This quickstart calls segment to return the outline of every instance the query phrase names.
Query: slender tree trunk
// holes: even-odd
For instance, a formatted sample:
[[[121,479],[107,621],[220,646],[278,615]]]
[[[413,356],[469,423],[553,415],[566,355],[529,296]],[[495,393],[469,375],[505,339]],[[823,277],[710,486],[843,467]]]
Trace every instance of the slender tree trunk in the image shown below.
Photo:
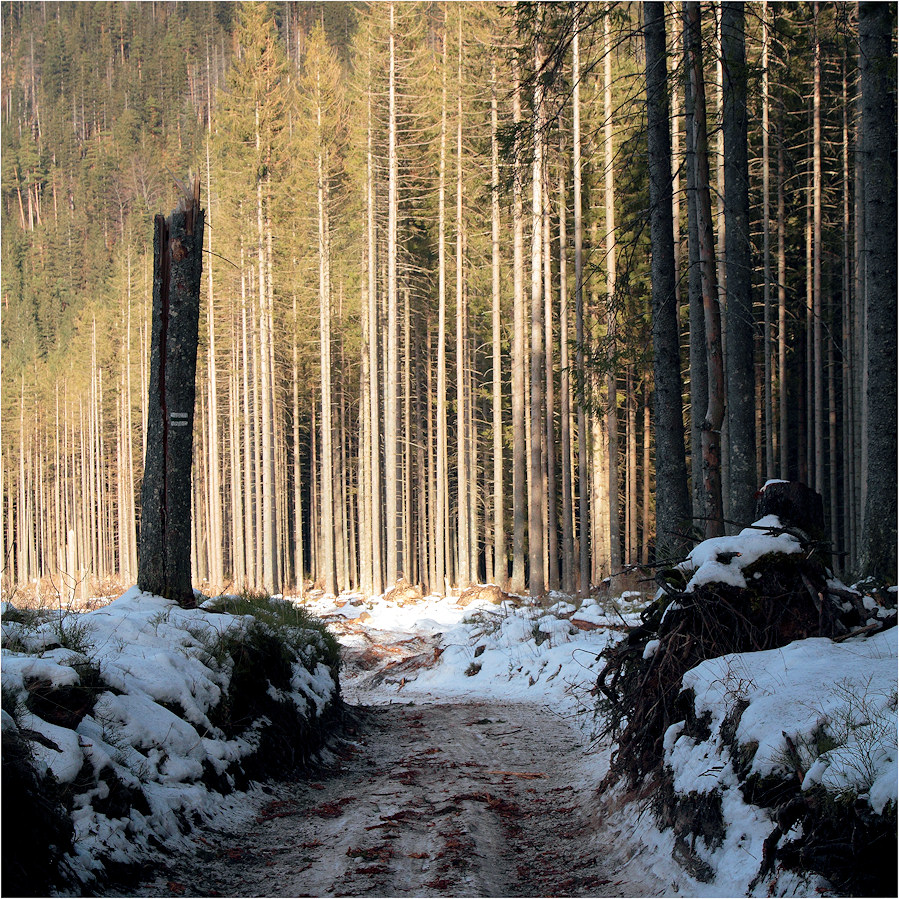
[[[564,131],[560,126],[559,169],[559,276],[560,308],[559,312],[560,378],[561,483],[562,487],[562,590],[567,595],[573,595],[576,588],[572,478],[571,407],[570,349],[569,344],[569,305],[567,271],[567,220],[565,175],[566,171],[565,160]]]
[[[588,502],[589,483],[588,468],[588,439],[585,403],[585,342],[583,287],[583,230],[580,116],[580,81],[581,77],[579,48],[580,8],[578,4],[575,12],[572,41],[572,76],[573,86],[572,103],[573,125],[573,182],[575,277],[575,298],[576,382],[578,394],[577,425],[578,467],[578,532],[579,572],[578,589],[583,594],[588,591],[590,583],[589,523],[590,513]]]
[[[849,165],[849,104],[846,54],[844,50],[843,68],[842,139],[842,210],[843,224],[842,271],[842,308],[841,312],[842,328],[841,340],[842,360],[841,380],[842,396],[843,528],[845,544],[844,549],[848,554],[843,557],[843,570],[854,571],[857,543],[855,507],[857,503],[855,487],[857,458],[854,442],[856,412],[853,385],[857,360],[855,356],[852,323],[853,260],[851,250],[850,186]]]
[[[769,46],[770,42],[767,0],[762,8],[763,47],[762,52],[762,176],[763,276],[763,333],[762,338],[763,354],[765,477],[767,481],[775,478],[775,460],[776,434],[774,430],[773,397],[773,378],[771,326],[771,264],[770,241],[770,133]]]
[[[821,50],[818,29],[819,5],[814,2],[814,73],[813,106],[813,290],[814,402],[814,455],[815,491],[825,496],[824,431],[825,423],[823,327],[822,266],[823,240],[822,196],[823,188],[822,155],[821,89]]]
[[[459,16],[456,145],[456,384],[457,406],[457,527],[458,553],[457,585],[461,588],[469,587],[471,563],[471,543],[469,494],[471,477],[469,447],[470,423],[466,393],[466,348],[467,342],[465,297],[463,267],[463,194],[462,163],[461,26],[461,7],[456,6]]]
[[[699,2],[685,2],[685,28],[687,32],[688,62],[694,108],[692,136],[696,162],[696,202],[700,268],[705,326],[707,364],[708,404],[702,427],[703,480],[706,499],[706,537],[722,536],[724,531],[721,480],[721,429],[724,419],[724,378],[721,339],[721,325],[718,304],[710,195],[709,190],[708,146],[705,107],[705,88],[703,74]]]
[[[674,227],[672,212],[671,150],[667,85],[667,48],[663,5],[644,3],[650,191],[652,263],[652,315],[656,432],[656,557],[662,560],[681,557],[688,550],[687,535],[691,514],[687,477],[682,404],[683,386],[680,369],[679,325],[677,309]],[[644,470],[644,477],[648,483],[648,470]]]
[[[625,382],[626,386],[626,513],[626,565],[633,566],[637,560],[637,523],[638,511],[637,488],[637,476],[636,405],[635,366],[630,362],[626,368]]]
[[[506,553],[503,458],[502,340],[501,318],[502,314],[500,268],[500,198],[496,64],[494,58],[491,69],[491,213],[492,313],[493,386],[492,390],[493,410],[493,582],[504,588],[508,578]]]
[[[436,511],[435,520],[436,574],[434,588],[443,596],[447,590],[447,549],[449,542],[449,534],[445,524],[448,513],[448,495],[446,487],[448,461],[447,440],[446,379],[446,156],[447,130],[447,44],[446,23],[444,23],[443,48],[441,130],[438,198],[438,319],[437,375],[436,472]]]
[[[207,136],[206,147],[206,185],[207,203],[210,208],[207,255],[207,313],[208,335],[207,361],[208,375],[208,402],[209,456],[208,461],[209,479],[210,535],[211,563],[210,581],[220,589],[224,587],[224,574],[223,551],[224,544],[219,430],[215,319],[215,299],[213,281],[212,223],[211,210],[211,173],[209,140]]]
[[[383,592],[382,527],[382,504],[380,450],[380,430],[378,340],[379,326],[377,292],[377,249],[375,215],[375,179],[373,147],[373,129],[371,88],[372,76],[369,70],[369,87],[367,97],[368,125],[367,134],[367,249],[368,353],[369,357],[370,455],[371,491],[370,514],[368,526],[371,543],[372,569],[372,594],[379,595]]]
[[[533,128],[534,154],[532,169],[531,333],[530,411],[531,431],[529,500],[528,504],[529,580],[529,592],[532,597],[541,597],[545,594],[544,543],[544,498],[542,486],[543,462],[541,436],[543,429],[543,390],[544,362],[542,290],[542,214],[543,192],[542,184],[543,164],[543,88],[539,78],[535,87]],[[544,61],[542,46],[538,43],[535,49],[535,72],[541,72]]]
[[[544,465],[546,485],[545,497],[546,505],[546,535],[547,585],[549,590],[559,590],[559,578],[558,522],[556,476],[556,440],[554,419],[555,401],[554,357],[553,342],[552,257],[550,219],[549,165],[545,161],[543,175],[543,252],[545,373],[546,380]]]
[[[526,317],[524,295],[524,220],[522,189],[523,174],[521,160],[522,149],[517,138],[514,152],[513,197],[513,305],[512,389],[513,459],[513,562],[510,591],[519,595],[525,592],[525,537],[528,519],[526,471],[525,380],[525,339]],[[520,84],[517,61],[513,59],[513,120],[517,127],[522,120],[520,93]]]
[[[319,149],[317,155],[318,241],[319,280],[319,326],[321,397],[321,452],[320,473],[321,507],[320,536],[322,552],[320,574],[323,578],[325,594],[338,595],[335,537],[336,528],[334,486],[336,482],[334,450],[332,442],[333,427],[332,416],[333,403],[331,377],[332,371],[331,348],[331,309],[326,208],[327,204],[327,191],[325,165],[321,144],[322,140],[321,107],[319,102],[317,109],[317,118]]]
[[[721,22],[724,102],[723,106],[725,205],[727,364],[728,468],[729,516],[741,525],[748,525],[754,520],[757,485],[756,458],[754,330],[752,299],[752,264],[750,254],[749,214],[747,92],[743,2],[726,2],[722,4]]]
[[[404,561],[398,557],[399,509],[397,481],[398,440],[397,435],[398,403],[398,348],[397,272],[398,182],[396,98],[395,8],[392,1],[390,8],[389,63],[388,184],[387,283],[387,340],[385,366],[386,372],[385,441],[386,584],[390,586],[396,583],[397,575]]]
[[[609,359],[609,373],[607,377],[607,395],[608,467],[609,479],[608,500],[610,562],[613,591],[616,583],[614,579],[621,567],[621,552],[622,548],[620,510],[617,377],[615,360],[617,332],[617,253],[615,225],[614,156],[612,125],[612,102],[611,45],[609,15],[604,18],[604,140],[604,171],[606,234],[606,280]]]
[[[645,567],[650,561],[651,528],[650,521],[651,471],[651,424],[649,379],[645,376],[644,381],[643,423],[643,462],[642,469],[643,485],[642,508],[642,541],[641,562]]]
[[[779,441],[779,478],[785,480],[789,480],[789,431],[788,408],[787,351],[786,288],[786,227],[784,187],[785,175],[783,137],[778,140],[777,234],[778,244],[777,256],[778,272],[778,365]],[[782,114],[779,119],[782,125]]]

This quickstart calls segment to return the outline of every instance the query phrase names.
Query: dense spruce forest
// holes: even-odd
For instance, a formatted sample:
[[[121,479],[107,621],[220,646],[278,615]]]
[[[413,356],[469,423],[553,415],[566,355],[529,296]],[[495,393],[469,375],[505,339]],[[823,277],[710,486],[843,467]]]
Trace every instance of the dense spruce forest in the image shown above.
[[[197,588],[302,593],[304,585],[379,593],[402,577],[438,592],[489,580],[517,592],[582,591],[625,572],[682,557],[693,541],[751,524],[756,490],[769,479],[803,480],[822,495],[839,574],[896,578],[895,4],[822,3],[108,3],[2,2],[2,589],[69,599],[135,580],[147,401],[154,215],[172,210],[190,173],[199,177],[207,216],[195,429],[192,564]]]

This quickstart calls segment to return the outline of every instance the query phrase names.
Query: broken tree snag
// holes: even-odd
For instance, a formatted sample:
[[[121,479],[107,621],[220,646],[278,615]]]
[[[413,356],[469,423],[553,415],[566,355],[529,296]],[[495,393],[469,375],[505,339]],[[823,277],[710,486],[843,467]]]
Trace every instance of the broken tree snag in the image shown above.
[[[168,219],[157,214],[154,225],[154,274],[147,440],[142,499],[138,586],[141,590],[175,600],[183,607],[196,606],[191,580],[191,480],[193,428],[203,236],[205,215],[199,204],[199,178],[195,180]]]
[[[802,482],[773,480],[768,482],[757,494],[755,519],[758,520],[769,514],[776,515],[784,528],[798,528],[807,536],[810,543],[820,544],[825,551],[829,544],[829,537],[825,522],[823,500],[819,494]]]

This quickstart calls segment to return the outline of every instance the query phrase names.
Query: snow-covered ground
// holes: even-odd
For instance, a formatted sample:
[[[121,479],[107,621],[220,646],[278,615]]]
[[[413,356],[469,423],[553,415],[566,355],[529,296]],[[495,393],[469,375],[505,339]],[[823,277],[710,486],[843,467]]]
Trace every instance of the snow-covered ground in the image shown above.
[[[52,774],[59,785],[73,792],[74,851],[64,861],[69,877],[82,883],[101,873],[108,863],[133,864],[164,847],[184,846],[191,824],[216,818],[223,821],[246,814],[246,797],[238,793],[222,796],[221,783],[234,787],[236,768],[256,751],[271,721],[264,715],[231,728],[215,714],[229,691],[235,664],[227,648],[246,637],[256,620],[247,615],[181,609],[176,603],[132,589],[105,607],[84,613],[33,616],[3,604],[2,725],[4,741],[17,732],[29,741],[38,775]],[[289,679],[274,698],[295,708],[300,716],[313,721],[338,694],[318,633],[296,630],[298,654]],[[74,696],[58,692],[61,687],[79,691]]]
[[[673,895],[736,895],[745,893],[762,862],[762,846],[775,827],[771,812],[745,803],[733,764],[734,747],[756,745],[751,771],[763,775],[790,769],[790,747],[800,747],[806,789],[818,784],[836,796],[850,795],[879,813],[896,805],[897,755],[896,712],[897,628],[843,642],[811,638],[768,652],[734,654],[700,664],[685,675],[684,686],[693,689],[696,716],[709,715],[711,736],[700,741],[684,733],[683,723],[673,724],[665,738],[665,759],[679,794],[720,791],[727,832],[721,846],[701,853],[714,875],[700,883],[672,859],[673,834],[657,830],[643,800],[623,796],[600,827]],[[111,769],[126,786],[143,782],[149,809],[131,810],[130,821],[112,820],[95,810],[90,791],[76,800],[77,845],[71,864],[82,877],[89,874],[100,855],[127,862],[149,852],[148,833],[170,848],[182,842],[185,822],[230,816],[232,824],[252,806],[242,793],[223,799],[200,780],[205,769],[220,772],[249,752],[266,722],[230,739],[208,719],[228,683],[228,664],[211,662],[212,649],[224,634],[247,626],[242,616],[181,610],[169,602],[132,590],[105,608],[73,617],[91,648],[85,659],[98,666],[109,687],[75,729],[64,729],[20,708],[17,726],[39,735],[36,760],[64,783],[72,783],[85,765],[92,767],[99,792],[105,788],[100,772]],[[328,623],[344,648],[343,692],[348,701],[368,704],[479,701],[539,704],[575,723],[584,735],[579,776],[596,787],[608,771],[611,746],[601,741],[592,690],[603,664],[599,654],[635,623],[650,597],[632,593],[581,602],[556,594],[540,606],[514,596],[498,604],[483,597],[463,606],[454,597],[315,596],[292,601]],[[52,621],[35,630],[4,622],[4,641],[19,640],[19,653],[3,650],[3,694],[24,696],[32,677],[62,685],[78,682],[80,654],[54,647],[59,630]],[[777,552],[792,551],[789,536],[771,537],[755,531],[736,544],[697,547],[691,564],[695,572],[733,565],[732,582],[753,554],[752,539],[775,541]],[[312,716],[332,698],[334,686],[326,666],[295,665],[291,699]],[[826,887],[825,883],[782,873],[757,888],[791,896]],[[743,710],[735,733],[721,734],[739,701]],[[16,725],[4,709],[3,732]]]
[[[683,734],[684,722],[672,725],[665,738],[665,759],[677,793],[686,796],[719,791],[726,834],[720,846],[707,850],[699,840],[697,852],[712,873],[707,882],[699,881],[671,859],[678,852],[672,832],[659,830],[646,810],[648,801],[625,803],[608,825],[621,839],[641,845],[640,862],[677,895],[744,895],[763,864],[763,846],[775,829],[774,812],[745,802],[731,755],[741,747],[753,754],[750,775],[794,777],[791,752],[798,747],[805,791],[819,784],[835,799],[865,803],[878,815],[897,804],[897,628],[838,642],[823,638],[800,640],[776,650],[733,654],[704,662],[686,674],[682,687],[694,690],[696,715],[711,717],[711,735],[702,741]],[[554,594],[547,609],[517,600],[496,605],[482,600],[460,609],[452,599],[432,596],[404,606],[359,596],[311,600],[313,611],[334,622],[347,650],[364,654],[373,637],[407,650],[408,662],[393,660],[393,676],[359,669],[344,689],[361,701],[456,701],[463,698],[543,703],[578,724],[586,737],[582,773],[597,786],[608,771],[610,747],[597,738],[604,723],[595,717],[592,689],[603,665],[599,653],[623,635],[623,626],[636,624],[647,598],[635,594],[604,601],[589,600],[579,608],[567,597]],[[766,553],[800,552],[799,542],[787,533],[766,533],[780,522],[766,519],[737,536],[700,543],[683,566],[690,586],[716,581],[745,587],[744,570]],[[778,870],[753,889],[791,895],[829,891],[825,880]],[[734,736],[721,734],[739,702],[744,709]],[[873,623],[885,613],[868,599]],[[427,643],[438,651],[423,651]]]

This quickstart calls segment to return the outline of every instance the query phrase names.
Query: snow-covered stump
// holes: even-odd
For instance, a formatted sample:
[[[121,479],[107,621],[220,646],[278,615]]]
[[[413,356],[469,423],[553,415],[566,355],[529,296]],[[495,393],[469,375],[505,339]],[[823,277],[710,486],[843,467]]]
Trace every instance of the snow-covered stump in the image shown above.
[[[843,886],[848,871],[835,862],[846,845],[835,846],[840,815],[858,831],[882,842],[892,820],[892,857],[895,861],[895,799],[881,801],[882,784],[873,793],[877,797],[864,812],[837,808],[819,789],[823,775],[813,764],[829,750],[814,727],[796,730],[797,714],[788,715],[774,735],[780,767],[771,765],[771,750],[762,751],[754,738],[740,735],[754,715],[762,675],[783,658],[800,659],[796,647],[832,648],[828,661],[817,671],[816,692],[804,684],[799,699],[809,703],[834,692],[848,667],[841,660],[860,656],[859,635],[872,635],[895,624],[895,613],[834,580],[823,559],[828,547],[812,500],[794,485],[768,484],[762,495],[775,488],[763,508],[780,508],[787,522],[770,513],[736,536],[711,539],[698,544],[682,564],[659,574],[660,591],[625,640],[603,652],[607,663],[596,683],[599,705],[617,742],[606,787],[623,786],[630,796],[650,797],[657,821],[671,836],[671,854],[694,879],[720,884],[724,894],[754,889],[781,864],[825,875]],[[886,656],[893,690],[877,700],[878,708],[892,708],[892,725],[878,728],[880,769],[895,765],[895,630],[873,655]],[[727,876],[715,864],[732,848],[741,826],[747,842],[736,848],[753,864]],[[780,688],[787,689],[804,665],[801,661],[762,691],[776,706]],[[705,695],[717,691],[719,706],[709,705],[696,690],[696,672],[712,669],[718,673],[706,681]],[[852,697],[866,692],[861,682],[848,689]],[[855,841],[845,842],[853,853],[864,851]],[[797,841],[796,824],[804,828],[805,839]]]

